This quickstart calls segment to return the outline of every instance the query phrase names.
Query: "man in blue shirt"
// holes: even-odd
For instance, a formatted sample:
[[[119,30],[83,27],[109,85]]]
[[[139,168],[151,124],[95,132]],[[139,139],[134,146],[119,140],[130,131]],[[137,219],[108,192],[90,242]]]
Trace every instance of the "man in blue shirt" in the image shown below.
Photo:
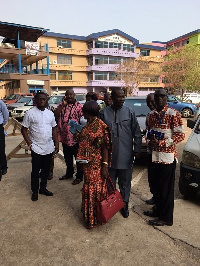
[[[2,175],[3,175],[7,173],[7,163],[5,151],[5,141],[4,126],[7,122],[9,118],[9,113],[7,109],[6,105],[1,99],[0,102],[0,163]]]

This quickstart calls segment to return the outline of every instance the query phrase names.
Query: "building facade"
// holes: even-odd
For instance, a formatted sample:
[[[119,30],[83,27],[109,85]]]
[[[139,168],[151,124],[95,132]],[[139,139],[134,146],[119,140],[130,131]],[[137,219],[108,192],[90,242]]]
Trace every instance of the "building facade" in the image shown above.
[[[117,29],[92,34],[88,36],[78,36],[49,32],[47,32],[39,38],[38,42],[42,45],[48,41],[49,47],[50,79],[51,92],[64,92],[66,89],[71,88],[77,93],[86,93],[89,91],[94,91],[98,93],[109,91],[114,87],[120,87],[126,89],[126,85],[123,79],[116,74],[118,67],[125,62],[130,59],[134,60],[140,56],[145,56],[151,58],[155,57],[158,62],[158,56],[161,60],[161,54],[164,48],[156,45],[140,45],[138,40]],[[163,86],[159,76],[159,78],[152,78],[148,80],[143,79],[135,94],[140,95],[146,94],[151,90]],[[144,50],[147,53],[144,55]]]
[[[46,29],[11,23],[4,22],[0,22],[0,36],[4,37],[0,45],[0,98],[11,94],[18,93],[30,92],[45,89],[50,92],[49,60],[48,44],[46,43],[41,47],[37,41],[39,37],[47,31]],[[43,66],[42,62],[45,62],[45,66]]]

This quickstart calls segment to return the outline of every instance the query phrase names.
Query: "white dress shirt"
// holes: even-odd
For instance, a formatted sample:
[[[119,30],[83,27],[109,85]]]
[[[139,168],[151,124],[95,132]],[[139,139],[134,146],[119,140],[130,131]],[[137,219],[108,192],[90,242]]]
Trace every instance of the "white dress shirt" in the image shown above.
[[[55,118],[53,112],[47,109],[43,111],[39,110],[36,106],[26,112],[22,123],[22,126],[29,129],[29,131],[30,135],[29,135],[31,143],[32,143],[31,148],[35,153],[42,155],[51,154],[54,150],[54,144],[52,136],[52,128],[56,126],[56,123]]]

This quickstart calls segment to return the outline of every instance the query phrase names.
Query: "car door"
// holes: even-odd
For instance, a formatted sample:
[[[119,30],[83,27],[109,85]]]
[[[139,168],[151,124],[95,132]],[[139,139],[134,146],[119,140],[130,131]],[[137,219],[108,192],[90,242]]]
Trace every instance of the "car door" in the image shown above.
[[[181,112],[182,108],[182,104],[176,97],[172,96],[168,96],[168,100],[167,101],[169,106],[175,109],[180,112]]]

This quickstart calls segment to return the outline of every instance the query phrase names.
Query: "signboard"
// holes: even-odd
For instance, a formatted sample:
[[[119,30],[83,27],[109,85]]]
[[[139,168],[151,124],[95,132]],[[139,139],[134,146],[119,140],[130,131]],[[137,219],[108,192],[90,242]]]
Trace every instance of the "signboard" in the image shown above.
[[[37,57],[40,53],[39,50],[39,46],[40,47],[38,42],[29,42],[25,41],[26,55],[37,55]]]
[[[46,83],[44,81],[36,80],[27,80],[27,84],[30,85],[43,85]]]
[[[132,45],[134,43],[124,38],[119,35],[115,34],[112,35],[108,35],[103,37],[99,37],[98,40],[101,41],[110,42],[117,43],[128,44]]]

